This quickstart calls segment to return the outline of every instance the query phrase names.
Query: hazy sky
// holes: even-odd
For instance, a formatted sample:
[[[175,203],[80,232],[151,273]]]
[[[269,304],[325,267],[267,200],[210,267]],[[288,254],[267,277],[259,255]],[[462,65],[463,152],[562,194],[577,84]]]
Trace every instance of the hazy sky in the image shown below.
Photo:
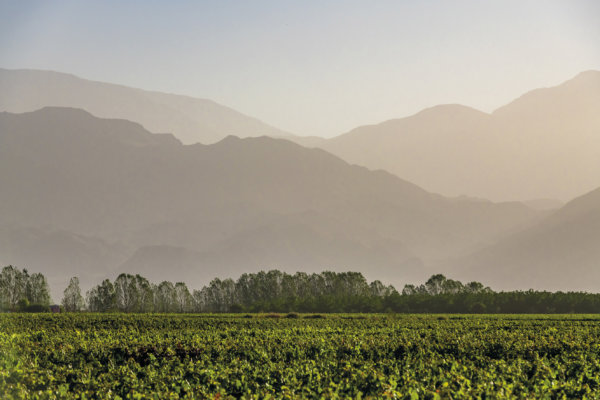
[[[600,69],[600,1],[549,0],[529,1],[288,1],[94,1],[21,1],[0,0],[0,67],[47,69],[72,73],[85,78],[211,99],[295,133],[333,136],[360,125],[408,115],[426,107],[441,103],[460,103],[489,112],[532,88],[557,84],[586,69]]]

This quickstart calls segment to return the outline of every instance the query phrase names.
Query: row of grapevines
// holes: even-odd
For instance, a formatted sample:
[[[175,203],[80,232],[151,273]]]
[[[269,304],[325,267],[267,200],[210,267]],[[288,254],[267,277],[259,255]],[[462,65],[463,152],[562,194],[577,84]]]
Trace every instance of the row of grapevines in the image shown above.
[[[600,320],[592,316],[451,316],[329,315],[325,318],[269,318],[263,315],[152,315],[98,314],[34,315],[0,314],[0,398],[96,398],[100,399],[139,398],[169,399],[190,398],[403,398],[411,399],[470,398],[600,398]]]

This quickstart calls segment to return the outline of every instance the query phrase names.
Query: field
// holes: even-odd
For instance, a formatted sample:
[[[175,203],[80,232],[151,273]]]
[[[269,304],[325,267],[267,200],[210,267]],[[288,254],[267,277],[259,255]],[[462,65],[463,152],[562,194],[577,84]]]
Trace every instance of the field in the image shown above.
[[[515,398],[555,399],[570,398],[600,398],[600,316],[568,316],[347,315],[232,315],[18,314],[0,314],[0,398],[97,398],[101,399],[134,398],[402,398],[412,399]]]

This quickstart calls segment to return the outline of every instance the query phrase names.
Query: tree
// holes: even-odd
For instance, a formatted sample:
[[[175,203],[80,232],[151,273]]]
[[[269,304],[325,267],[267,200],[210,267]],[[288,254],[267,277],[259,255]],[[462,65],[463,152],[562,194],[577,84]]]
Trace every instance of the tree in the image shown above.
[[[175,298],[177,306],[177,311],[182,313],[190,311],[192,307],[193,301],[192,297],[185,283],[181,282],[177,282],[175,285]]]
[[[480,293],[484,291],[484,286],[483,284],[479,282],[473,281],[474,282],[470,282],[465,285],[465,290],[469,293]]]
[[[119,310],[126,312],[133,312],[135,309],[137,301],[136,284],[136,279],[133,275],[121,273],[114,282],[116,306]]]
[[[152,311],[154,304],[154,291],[152,290],[152,286],[148,280],[140,275],[136,274],[132,283],[133,287],[133,291],[135,294],[134,311],[139,312],[147,312]]]
[[[5,266],[0,274],[0,309],[16,309],[19,304],[28,304],[39,306],[47,306],[50,302],[49,288],[45,276],[40,273],[29,275],[27,269],[20,270],[13,266]]]
[[[72,277],[67,287],[64,291],[64,296],[62,300],[62,304],[66,312],[73,312],[80,311],[84,306],[84,302],[83,298],[81,294],[78,277]]]
[[[395,292],[396,292],[395,288],[391,285],[385,286],[381,281],[377,280],[375,280],[369,285],[370,291],[370,295],[373,296],[380,297],[384,297],[389,296]]]
[[[103,282],[87,292],[87,298],[88,310],[96,312],[104,312],[114,310],[116,307],[116,298],[114,286],[107,278]]]
[[[430,277],[429,279],[425,284],[427,291],[430,295],[438,295],[443,293],[443,288],[446,281],[447,280],[445,276],[441,274],[437,274]]]
[[[0,301],[3,309],[8,309],[15,308],[20,300],[25,299],[26,295],[26,287],[28,275],[27,270],[20,271],[19,269],[10,265],[3,268],[0,277]]]
[[[177,307],[176,306],[176,300],[175,287],[172,282],[167,281],[163,281],[155,288],[154,301],[155,307],[155,311],[165,313],[175,312]]]
[[[464,285],[459,281],[450,279],[446,279],[442,284],[442,293],[445,294],[455,294],[460,293],[464,291]]]
[[[402,295],[408,296],[413,295],[419,295],[428,294],[428,292],[425,286],[423,285],[416,286],[412,284],[406,284],[403,289],[402,291]]]
[[[48,284],[46,278],[43,274],[39,273],[33,273],[29,278],[26,287],[26,297],[31,304],[42,305],[46,306],[50,304],[51,301]]]

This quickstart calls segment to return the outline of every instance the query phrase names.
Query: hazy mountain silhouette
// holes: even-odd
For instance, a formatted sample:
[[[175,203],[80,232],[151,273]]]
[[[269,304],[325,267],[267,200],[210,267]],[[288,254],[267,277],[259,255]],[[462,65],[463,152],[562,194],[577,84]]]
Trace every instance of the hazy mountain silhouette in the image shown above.
[[[538,210],[555,210],[560,208],[566,204],[558,200],[554,199],[533,199],[522,202],[526,205],[531,208]]]
[[[193,285],[216,276],[236,276],[243,272],[274,267],[290,271],[331,269],[364,271],[369,277],[399,283],[426,277],[429,261],[453,257],[490,243],[498,237],[532,222],[540,214],[520,203],[496,203],[470,199],[451,199],[430,193],[387,172],[353,166],[320,149],[308,149],[288,141],[266,137],[243,139],[231,136],[213,145],[183,145],[171,135],[153,135],[134,122],[97,118],[82,110],[51,107],[25,114],[0,113],[0,187],[4,190],[0,207],[0,226],[23,227],[64,234],[79,246],[86,255],[68,250],[68,246],[47,246],[42,255],[37,245],[15,247],[0,254],[0,261],[31,260],[24,266],[50,274],[64,273],[64,265],[54,265],[52,261],[74,256],[82,280],[106,270],[107,274],[126,269],[162,279],[184,279]]]
[[[471,279],[480,279],[486,282],[492,282],[495,288],[504,289],[527,289],[531,288],[555,290],[585,290],[597,292],[600,282],[600,188],[575,199],[536,225],[503,239],[498,243],[454,262],[450,268],[461,271],[462,276]]]
[[[139,123],[152,132],[171,132],[184,143],[212,143],[220,140],[229,134],[241,137],[266,135],[271,136],[292,136],[287,133],[227,107],[209,100],[142,90],[119,85],[86,80],[70,74],[49,71],[0,69],[0,111],[5,111],[19,113],[32,111],[48,106],[55,106],[81,108],[99,117],[128,119]]]
[[[321,147],[349,162],[373,168],[382,168],[432,191],[452,196],[467,195],[499,200],[506,199],[524,200],[542,198],[568,200],[594,188],[600,180],[600,71],[587,71],[556,87],[533,90],[489,115],[460,105],[442,105],[425,110],[410,117],[387,121],[377,125],[364,126],[323,143]]]
[[[320,147],[351,163],[374,169],[383,169],[434,192],[450,196],[466,195],[496,200],[558,199],[563,202],[592,189],[600,179],[600,101],[600,71],[587,71],[556,87],[534,90],[490,114],[459,105],[442,105],[429,108],[409,117],[357,128],[343,135],[330,139],[294,136],[208,100],[141,90],[117,85],[84,80],[68,74],[46,71],[0,69],[0,110],[15,112],[33,111],[46,106],[64,106],[84,109],[99,117],[125,119],[139,123],[152,132],[171,132],[184,143],[214,143],[231,134],[239,137],[268,136],[287,139],[307,147]]]

